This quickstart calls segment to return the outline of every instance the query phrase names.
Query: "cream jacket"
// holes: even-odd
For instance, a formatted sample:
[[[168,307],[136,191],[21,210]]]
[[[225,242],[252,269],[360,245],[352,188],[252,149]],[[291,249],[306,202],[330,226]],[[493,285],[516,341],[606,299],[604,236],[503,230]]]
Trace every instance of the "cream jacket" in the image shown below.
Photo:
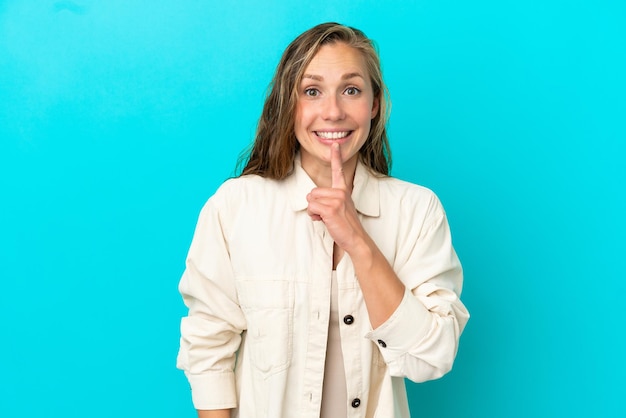
[[[177,364],[186,374],[191,386],[195,409],[236,408],[231,415],[239,418],[284,417],[319,418],[329,316],[333,242],[323,223],[312,221],[307,212],[306,196],[315,186],[297,160],[293,174],[281,182],[248,175],[226,181],[209,200],[201,212],[179,288],[189,312],[182,320],[180,349]],[[347,417],[409,417],[404,377],[417,382],[438,378],[451,369],[460,336],[469,316],[459,297],[462,286],[462,269],[451,243],[451,237],[444,211],[437,197],[427,189],[389,177],[374,176],[359,162],[355,175],[352,197],[364,227],[383,253],[406,288],[404,298],[393,315],[373,331],[350,257],[346,253],[337,267],[339,309],[343,320],[340,330],[348,394]]]

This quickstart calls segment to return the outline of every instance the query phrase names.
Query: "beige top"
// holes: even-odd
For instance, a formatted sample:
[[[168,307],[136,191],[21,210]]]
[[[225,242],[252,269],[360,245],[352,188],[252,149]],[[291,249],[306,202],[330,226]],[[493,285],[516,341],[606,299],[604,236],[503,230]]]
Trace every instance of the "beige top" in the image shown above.
[[[332,270],[330,315],[323,386],[320,418],[345,418],[347,415],[347,392],[343,358],[341,345],[339,312],[338,307],[337,278],[336,270]]]

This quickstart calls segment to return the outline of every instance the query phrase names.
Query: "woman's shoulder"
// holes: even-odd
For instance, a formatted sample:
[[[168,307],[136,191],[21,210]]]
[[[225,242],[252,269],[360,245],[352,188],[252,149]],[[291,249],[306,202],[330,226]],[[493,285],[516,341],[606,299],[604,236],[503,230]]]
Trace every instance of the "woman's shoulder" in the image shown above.
[[[380,201],[392,204],[396,203],[400,207],[412,212],[416,210],[428,213],[434,212],[443,212],[443,208],[439,199],[436,193],[428,187],[401,179],[394,177],[387,176],[379,179]]]
[[[405,196],[420,199],[429,199],[436,198],[435,192],[429,188],[425,186],[407,181],[399,178],[389,176],[379,177],[380,192]]]
[[[234,190],[250,188],[266,187],[276,183],[276,180],[269,179],[255,174],[244,175],[230,178],[223,182],[218,191],[223,189],[226,190]]]
[[[242,176],[230,178],[223,182],[209,199],[209,201],[219,205],[224,204],[228,204],[251,200],[257,196],[266,197],[270,195],[276,190],[280,190],[279,181],[255,175],[246,175]]]

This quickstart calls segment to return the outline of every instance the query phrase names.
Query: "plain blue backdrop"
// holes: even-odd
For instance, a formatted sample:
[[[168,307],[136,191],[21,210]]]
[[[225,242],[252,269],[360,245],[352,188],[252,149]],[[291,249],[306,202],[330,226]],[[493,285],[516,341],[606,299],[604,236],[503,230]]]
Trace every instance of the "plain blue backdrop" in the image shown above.
[[[333,20],[359,27],[378,42],[393,103],[390,132],[394,158],[393,175],[434,189],[447,208],[455,245],[467,272],[463,298],[472,313],[453,372],[437,381],[408,387],[414,417],[626,417],[623,376],[626,372],[624,304],[625,281],[626,4],[622,0],[434,1],[191,1],[8,1],[0,1],[0,417],[194,417],[188,387],[182,372],[175,369],[180,317],[186,312],[176,289],[200,206],[233,171],[238,155],[251,141],[267,85],[283,49],[299,33],[320,22]]]

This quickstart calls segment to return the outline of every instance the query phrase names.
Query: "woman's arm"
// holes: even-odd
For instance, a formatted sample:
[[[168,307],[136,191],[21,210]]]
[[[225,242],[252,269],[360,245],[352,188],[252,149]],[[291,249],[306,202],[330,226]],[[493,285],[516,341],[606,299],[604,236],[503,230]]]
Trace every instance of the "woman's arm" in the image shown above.
[[[461,265],[452,246],[449,228],[445,215],[438,200],[432,195],[429,213],[424,224],[419,223],[407,224],[399,238],[399,248],[395,254],[393,268],[406,287],[402,300],[395,312],[382,324],[365,335],[377,344],[380,352],[388,366],[390,375],[406,377],[414,381],[424,381],[440,377],[451,369],[458,349],[459,338],[469,317],[467,310],[459,298],[462,289],[463,275]]]
[[[407,219],[423,219],[424,223],[412,222],[402,229],[405,236],[396,237],[401,244],[392,267],[361,224],[344,179],[338,146],[333,146],[331,155],[332,177],[332,188],[315,188],[308,197],[309,205],[308,211],[312,219],[323,221],[336,244],[336,250],[346,252],[350,255],[365,302],[372,330],[365,336],[377,344],[391,375],[406,377],[414,381],[421,381],[438,378],[450,370],[458,347],[458,341],[469,315],[459,298],[462,285],[462,269],[451,243],[450,233],[443,209],[433,194],[428,212],[408,214]]]
[[[184,371],[192,390],[192,399],[196,410],[208,410],[233,408],[237,405],[235,376],[234,372],[236,353],[240,346],[242,332],[246,327],[245,317],[238,304],[234,280],[222,222],[214,197],[202,209],[187,259],[186,268],[179,284],[179,289],[185,304],[189,309],[187,316],[182,318],[180,348],[176,365]]]

